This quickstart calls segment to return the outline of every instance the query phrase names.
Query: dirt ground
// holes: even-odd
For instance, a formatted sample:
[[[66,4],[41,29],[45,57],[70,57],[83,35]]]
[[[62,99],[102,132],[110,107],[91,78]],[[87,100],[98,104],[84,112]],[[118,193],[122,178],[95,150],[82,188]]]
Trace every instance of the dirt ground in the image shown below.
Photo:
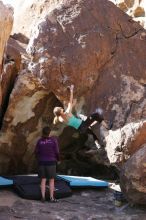
[[[51,203],[47,202],[43,203],[41,201],[27,200],[21,198],[12,191],[0,189],[0,220],[13,220],[17,219],[32,220],[88,220],[132,220],[146,220],[146,207],[135,206],[131,207],[128,203],[124,203],[121,207],[115,207],[113,190],[108,188],[104,189],[88,190],[79,190],[73,191],[73,195],[71,197],[60,199],[58,203]]]

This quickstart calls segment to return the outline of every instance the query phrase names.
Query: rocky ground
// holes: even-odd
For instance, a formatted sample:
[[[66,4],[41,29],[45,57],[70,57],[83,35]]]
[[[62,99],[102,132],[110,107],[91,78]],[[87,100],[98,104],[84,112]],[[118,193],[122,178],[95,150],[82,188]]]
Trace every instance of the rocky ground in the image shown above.
[[[138,219],[145,220],[146,218],[146,207],[135,206],[131,207],[128,203],[122,204],[124,205],[120,207],[116,207],[114,202],[113,189],[91,190],[85,190],[73,191],[73,195],[71,197],[60,199],[58,203],[53,204],[48,202],[42,203],[39,201],[26,200],[19,197],[13,192],[8,190],[4,190],[0,189],[0,220],[15,220],[15,219],[34,220],[84,220],[140,220]]]

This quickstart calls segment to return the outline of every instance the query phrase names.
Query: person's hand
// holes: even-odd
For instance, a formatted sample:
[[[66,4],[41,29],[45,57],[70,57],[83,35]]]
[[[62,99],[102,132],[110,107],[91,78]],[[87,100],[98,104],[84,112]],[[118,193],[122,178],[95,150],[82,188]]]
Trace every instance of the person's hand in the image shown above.
[[[72,85],[67,87],[68,90],[73,91],[74,87],[73,83]]]
[[[70,87],[70,91],[73,91],[74,87],[73,83]]]

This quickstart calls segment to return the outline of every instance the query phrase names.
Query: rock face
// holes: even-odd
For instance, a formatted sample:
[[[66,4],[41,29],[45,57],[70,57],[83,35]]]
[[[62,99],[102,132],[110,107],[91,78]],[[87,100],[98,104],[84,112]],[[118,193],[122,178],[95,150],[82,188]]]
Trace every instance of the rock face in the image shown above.
[[[146,174],[145,170],[146,164],[146,145],[144,145],[141,149],[134,154],[125,164],[121,173],[121,186],[124,193],[125,191],[125,194],[128,200],[132,203],[142,204],[146,204],[146,191],[145,187],[146,181]]]
[[[15,3],[15,12],[14,17],[15,21],[12,32],[15,33],[20,33],[29,38],[30,38],[32,32],[34,27],[36,26],[38,22],[42,19],[49,13],[54,9],[58,7],[59,4],[65,4],[63,3],[67,1],[61,0],[37,0],[39,1],[33,0],[28,1],[26,0],[20,0],[19,2],[16,0],[13,1],[17,3],[16,5]]]
[[[61,172],[73,174],[91,175],[91,169],[94,175],[98,173],[98,165],[100,164],[121,166],[127,159],[144,145],[146,141],[146,75],[145,73],[146,65],[145,59],[146,55],[146,31],[137,23],[115,6],[112,2],[104,0],[58,0],[54,1],[30,1],[27,6],[30,15],[32,15],[28,23],[20,25],[20,31],[24,37],[21,42],[30,39],[27,49],[28,55],[27,60],[20,69],[11,94],[9,100],[8,107],[3,119],[0,140],[0,173],[6,173],[31,172],[35,170],[34,148],[37,138],[40,136],[42,127],[47,124],[52,125],[53,115],[52,111],[54,106],[66,104],[69,95],[66,87],[73,83],[75,86],[75,92],[74,97],[77,102],[74,111],[78,114],[80,113],[87,114],[94,112],[98,105],[104,109],[105,119],[110,122],[111,130],[107,131],[102,127],[95,130],[101,132],[102,138],[101,142],[105,145],[103,152],[98,152],[93,144],[93,140],[85,135],[81,135],[74,129],[59,126],[53,130],[59,137],[62,161],[60,167]],[[26,5],[21,12],[21,17],[25,19]],[[19,67],[19,57],[18,54],[13,58]],[[31,19],[34,18],[35,26]],[[34,11],[34,7],[38,9]]]
[[[2,30],[0,34],[0,76],[1,74],[3,62],[4,51],[5,49],[6,43],[9,37],[10,33],[12,29],[13,19],[13,12],[12,8],[8,7],[9,6],[4,6],[2,2],[0,0],[0,29]],[[0,83],[0,106],[2,102],[2,100],[1,81]]]
[[[136,137],[138,132],[143,129],[143,125],[141,119],[145,120],[146,116],[145,84],[146,80],[145,70],[144,51],[140,49],[145,47],[145,38],[142,38],[146,33],[139,24],[133,21],[127,16],[113,6],[112,3],[105,1],[78,1],[80,2],[68,1],[65,7],[61,4],[41,21],[34,31],[30,40],[27,50],[32,57],[32,62],[29,67],[30,71],[39,78],[45,87],[49,87],[58,98],[63,102],[67,99],[66,92],[66,87],[72,83],[75,84],[75,97],[79,103],[76,108],[76,112],[84,112],[88,114],[94,111],[98,104],[105,109],[105,115],[106,119],[110,120],[113,125],[112,131],[102,134],[105,138],[108,157],[111,163],[123,162],[124,158],[128,158],[132,153],[128,148]],[[108,9],[107,13],[115,15],[107,21],[105,17],[102,16],[107,7]],[[119,146],[121,152],[114,156]],[[82,22],[83,18],[86,24],[79,26]],[[138,147],[146,141],[144,139],[138,146]],[[139,65],[137,65],[137,60],[140,56]],[[97,7],[99,10],[97,14]],[[89,9],[87,13],[86,9]]]
[[[21,57],[21,50],[18,46],[18,44],[14,39],[10,38],[9,37],[5,51],[6,52],[4,60],[4,67],[2,73],[2,96],[1,109],[0,124],[2,124],[3,117],[7,109],[9,96],[10,95],[15,83],[15,81],[19,71],[20,71],[22,65],[21,62],[22,62]]]
[[[146,122],[142,121],[138,122],[132,122],[127,124],[123,127],[115,130],[110,130],[107,134],[105,138],[106,140],[106,149],[108,157],[111,163],[119,164],[120,167],[131,155],[132,155],[143,146],[143,145],[146,141],[146,133],[145,135],[146,129]]]
[[[146,7],[145,0],[139,0],[141,1],[137,0],[110,0],[114,3],[122,10],[128,14],[130,16],[136,21],[138,21],[146,30]]]

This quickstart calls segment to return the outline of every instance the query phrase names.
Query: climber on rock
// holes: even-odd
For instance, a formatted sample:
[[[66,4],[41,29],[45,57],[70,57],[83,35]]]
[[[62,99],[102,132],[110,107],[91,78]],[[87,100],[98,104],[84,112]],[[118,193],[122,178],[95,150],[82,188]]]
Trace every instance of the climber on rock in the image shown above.
[[[70,91],[70,99],[66,110],[63,109],[65,108],[59,107],[55,107],[53,111],[54,115],[55,115],[53,123],[56,124],[59,122],[63,123],[69,126],[73,127],[78,130],[79,130],[80,133],[87,133],[92,135],[95,142],[97,148],[100,148],[99,141],[97,137],[92,130],[92,126],[96,124],[98,122],[100,125],[101,123],[106,126],[106,124],[104,124],[103,110],[101,108],[97,108],[96,111],[89,116],[84,120],[75,116],[72,114],[73,100],[73,95],[74,85],[72,85],[69,87]]]

